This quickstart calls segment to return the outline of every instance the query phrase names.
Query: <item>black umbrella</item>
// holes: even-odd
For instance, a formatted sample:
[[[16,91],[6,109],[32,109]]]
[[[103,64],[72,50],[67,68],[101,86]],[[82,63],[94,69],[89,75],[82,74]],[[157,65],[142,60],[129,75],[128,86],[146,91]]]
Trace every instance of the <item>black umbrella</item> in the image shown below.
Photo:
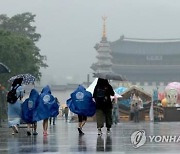
[[[2,63],[0,63],[0,74],[3,73],[9,73],[10,71],[8,67]]]
[[[122,75],[110,72],[109,73],[107,72],[104,72],[100,73],[94,73],[94,77],[106,79],[111,80],[125,81],[127,80],[122,76]]]

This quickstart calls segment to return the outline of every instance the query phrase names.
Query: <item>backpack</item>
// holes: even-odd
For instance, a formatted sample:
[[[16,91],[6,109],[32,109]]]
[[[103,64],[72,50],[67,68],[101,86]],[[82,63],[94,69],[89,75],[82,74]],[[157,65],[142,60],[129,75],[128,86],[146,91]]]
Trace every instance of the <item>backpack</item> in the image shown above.
[[[102,88],[97,88],[96,99],[98,101],[102,102],[106,102],[107,100],[106,94],[106,90]]]
[[[19,86],[15,88],[13,88],[8,92],[7,97],[7,102],[11,104],[13,104],[17,101],[18,97],[16,95],[16,90]]]

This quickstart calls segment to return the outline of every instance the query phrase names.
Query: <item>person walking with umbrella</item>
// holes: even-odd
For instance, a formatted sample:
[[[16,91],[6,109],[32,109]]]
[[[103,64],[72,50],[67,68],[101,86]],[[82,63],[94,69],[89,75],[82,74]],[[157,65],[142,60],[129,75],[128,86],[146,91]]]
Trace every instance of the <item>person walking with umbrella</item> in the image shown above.
[[[35,79],[36,78],[32,75],[28,73],[26,74],[19,74],[11,77],[8,81],[8,82],[12,83],[11,92],[7,93],[12,95],[7,95],[8,108],[8,112],[9,126],[12,127],[13,131],[12,135],[13,134],[18,133],[18,127],[16,127],[20,124],[20,120],[22,116],[22,103],[23,105],[22,99],[24,95],[25,92],[22,85],[23,83],[24,85],[33,84],[34,86]],[[28,127],[27,134],[28,135],[30,135],[29,131],[30,127],[30,124],[27,124],[27,129]],[[36,130],[36,124],[34,124],[34,130]]]
[[[21,109],[22,99],[24,95],[24,90],[21,84],[22,84],[22,80],[24,79],[21,78],[17,78],[17,80],[16,78],[12,84],[11,90],[8,94],[7,96],[8,106],[8,123],[9,127],[13,129],[13,131],[12,135],[15,135],[13,134],[18,133],[18,125],[20,124],[21,114]]]
[[[109,83],[107,79],[105,79],[99,78],[96,85],[94,90],[93,97],[95,99],[96,105],[96,115],[97,123],[98,135],[101,135],[102,133],[101,128],[103,128],[104,124],[104,119],[105,119],[107,130],[107,134],[110,134],[110,130],[112,123],[112,104],[110,96],[114,96],[115,95],[114,91],[112,87]]]

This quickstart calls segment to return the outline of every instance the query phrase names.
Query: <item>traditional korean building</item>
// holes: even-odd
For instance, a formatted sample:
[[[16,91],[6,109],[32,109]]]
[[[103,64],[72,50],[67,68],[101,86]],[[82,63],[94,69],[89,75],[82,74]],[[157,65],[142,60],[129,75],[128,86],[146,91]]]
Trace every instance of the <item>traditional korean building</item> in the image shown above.
[[[175,81],[180,82],[180,39],[148,39],[128,38],[121,36],[118,40],[111,42],[107,41],[105,25],[105,20],[104,18],[103,34],[102,39],[100,43],[96,44],[95,48],[98,54],[97,57],[97,62],[91,66],[95,73],[102,72],[108,72],[106,71],[112,72],[123,75],[128,81],[134,84],[138,83],[148,85],[165,85],[169,82]]]
[[[132,82],[136,82],[152,84],[152,83],[161,84],[166,84],[169,82],[176,81],[180,81],[180,39],[143,39],[125,38],[123,35],[120,39],[110,43],[110,47],[112,51],[112,58],[113,56],[112,62],[113,60],[112,70],[118,73],[125,75],[128,80]]]

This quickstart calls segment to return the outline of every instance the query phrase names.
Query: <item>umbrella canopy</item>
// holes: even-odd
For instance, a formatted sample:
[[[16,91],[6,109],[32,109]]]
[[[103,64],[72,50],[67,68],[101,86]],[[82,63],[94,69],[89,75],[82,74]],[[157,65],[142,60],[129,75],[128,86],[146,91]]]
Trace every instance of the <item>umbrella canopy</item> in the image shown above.
[[[105,73],[94,73],[94,77],[106,79],[111,80],[125,81],[126,81],[126,80],[122,75],[114,73],[108,72],[110,73],[106,72],[103,72]]]
[[[115,92],[119,94],[123,93],[126,89],[127,91],[127,88],[125,87],[119,87],[115,89]]]
[[[18,74],[18,75],[11,77],[8,81],[8,82],[13,83],[15,79],[17,79],[22,78],[23,80],[22,79],[22,84],[28,85],[29,84],[34,84],[35,81],[35,77],[33,75],[29,74]]]
[[[97,84],[98,78],[94,78],[96,79],[91,83],[91,85],[85,90],[91,93],[93,95],[96,84]],[[115,94],[115,97],[120,98],[122,97],[120,94],[115,91],[114,90]],[[111,96],[111,98],[114,98],[114,96]]]
[[[8,67],[2,63],[0,63],[0,73],[9,73],[10,71]]]
[[[97,84],[98,78],[95,78],[95,79],[86,90],[87,91],[88,91],[93,95],[96,84]]]

